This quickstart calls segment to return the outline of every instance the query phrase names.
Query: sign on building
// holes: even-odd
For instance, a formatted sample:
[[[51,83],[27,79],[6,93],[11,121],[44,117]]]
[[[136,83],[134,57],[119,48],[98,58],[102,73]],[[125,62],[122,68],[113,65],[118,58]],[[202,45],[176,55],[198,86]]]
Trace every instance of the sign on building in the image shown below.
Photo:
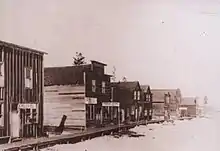
[[[86,97],[85,100],[85,104],[97,104],[97,98]]]
[[[31,104],[21,103],[23,104],[18,104],[18,108],[21,109],[37,109],[37,104]]]
[[[119,107],[120,106],[119,102],[102,102],[102,106],[106,106],[107,108],[107,106],[114,107]]]

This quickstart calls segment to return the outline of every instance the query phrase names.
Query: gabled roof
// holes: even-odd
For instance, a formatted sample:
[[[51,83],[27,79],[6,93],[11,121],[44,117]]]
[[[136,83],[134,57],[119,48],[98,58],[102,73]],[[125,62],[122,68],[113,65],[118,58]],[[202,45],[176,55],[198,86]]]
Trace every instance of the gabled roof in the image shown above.
[[[138,87],[140,86],[138,81],[129,81],[127,82],[113,82],[112,81],[111,86],[115,86],[119,88],[120,89],[126,89],[132,91],[133,91]]]
[[[90,64],[86,64],[86,65],[73,66],[55,67],[50,67],[44,68],[44,85],[46,86],[59,85],[63,85],[80,84],[78,85],[83,84],[84,81],[83,76],[83,72],[87,70],[87,71],[90,70]]]
[[[181,105],[196,105],[196,99],[197,101],[196,97],[184,97],[183,99],[182,97]]]
[[[140,89],[140,85],[138,81],[131,81],[127,82],[115,82],[111,83],[111,87],[114,87],[114,100],[119,101],[121,106],[126,106],[124,105],[132,104],[134,100],[133,95],[133,91],[139,89]]]
[[[143,92],[146,92],[150,86],[151,85],[141,85],[141,88]]]

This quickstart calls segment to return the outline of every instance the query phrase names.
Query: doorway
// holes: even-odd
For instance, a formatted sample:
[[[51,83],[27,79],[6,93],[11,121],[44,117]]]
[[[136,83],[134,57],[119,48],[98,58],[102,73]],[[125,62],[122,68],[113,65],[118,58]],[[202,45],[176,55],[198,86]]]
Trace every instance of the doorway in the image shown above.
[[[20,136],[23,137],[36,137],[37,135],[38,122],[37,117],[37,110],[35,109],[28,108],[24,109],[19,109],[20,111],[20,127],[21,125],[20,132]]]
[[[12,111],[11,114],[11,126],[10,124],[11,128],[11,136],[15,138],[18,137],[19,137],[19,133],[20,125],[19,113],[16,111]]]

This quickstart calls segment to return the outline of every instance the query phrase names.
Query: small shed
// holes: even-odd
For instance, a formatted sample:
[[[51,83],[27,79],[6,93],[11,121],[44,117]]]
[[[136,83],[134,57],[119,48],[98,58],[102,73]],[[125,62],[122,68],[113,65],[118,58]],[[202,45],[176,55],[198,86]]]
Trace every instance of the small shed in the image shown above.
[[[196,117],[197,113],[197,101],[196,97],[185,97],[181,100],[183,101],[181,102],[179,110],[180,110],[180,114],[183,118],[183,116],[192,117]]]

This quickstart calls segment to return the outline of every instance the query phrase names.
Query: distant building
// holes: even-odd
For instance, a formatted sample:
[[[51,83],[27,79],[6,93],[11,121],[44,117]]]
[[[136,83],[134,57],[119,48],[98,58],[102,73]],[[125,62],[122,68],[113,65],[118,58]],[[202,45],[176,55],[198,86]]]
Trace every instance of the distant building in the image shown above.
[[[134,82],[128,81],[126,82],[117,82],[111,83],[111,87],[115,88],[114,89],[114,97],[112,98],[118,102],[120,102],[120,109],[121,116],[120,117],[121,122],[137,121],[140,120],[141,114],[143,109],[142,105],[139,104],[141,100],[141,89],[140,85],[138,81],[132,81]]]
[[[45,68],[45,97],[44,124],[51,126],[57,126],[59,123],[63,115],[67,116],[65,127],[84,128],[92,126],[96,126],[103,123],[104,118],[105,114],[103,113],[102,106],[102,102],[110,102],[111,97],[110,80],[110,75],[105,74],[105,66],[107,65],[96,61],[91,61],[91,64],[81,65],[77,66],[55,67],[51,67]]]
[[[181,93],[180,89],[152,89],[151,91],[153,95],[153,118],[164,118],[162,117],[166,114],[165,113],[170,115],[167,115],[171,118],[175,119],[179,117],[179,107],[181,100]],[[165,100],[166,98],[166,102]]]
[[[151,120],[152,118],[153,111],[152,100],[152,94],[151,89],[149,85],[141,85],[142,93],[141,92],[142,96],[141,99],[142,101],[138,104],[143,105],[143,112],[141,118],[144,118],[146,120]]]
[[[0,127],[1,131],[0,136],[23,137],[34,137],[42,135],[43,131],[43,81],[43,75],[44,73],[43,68],[44,52],[16,45],[11,43],[0,41]]]
[[[197,115],[198,110],[197,107],[197,101],[196,97],[184,97],[183,96],[182,101],[180,105],[180,109],[179,107],[180,111],[181,118],[182,117],[196,117]]]

